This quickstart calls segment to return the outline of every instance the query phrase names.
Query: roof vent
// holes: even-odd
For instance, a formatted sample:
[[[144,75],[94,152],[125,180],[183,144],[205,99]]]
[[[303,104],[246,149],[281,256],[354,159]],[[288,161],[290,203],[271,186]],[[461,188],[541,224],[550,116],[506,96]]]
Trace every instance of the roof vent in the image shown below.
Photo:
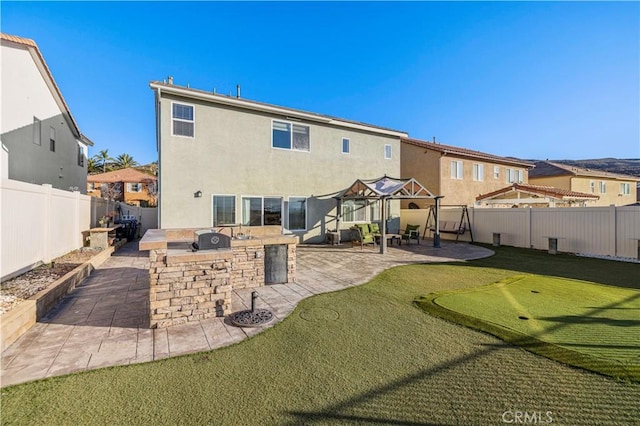
[[[173,78],[172,76],[168,76],[168,83],[169,85],[173,85]]]

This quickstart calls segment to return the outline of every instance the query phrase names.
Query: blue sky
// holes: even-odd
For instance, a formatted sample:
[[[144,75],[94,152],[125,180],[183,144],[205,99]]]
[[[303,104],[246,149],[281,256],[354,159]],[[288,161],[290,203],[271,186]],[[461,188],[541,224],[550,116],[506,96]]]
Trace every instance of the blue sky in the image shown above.
[[[505,156],[534,159],[640,158],[640,5],[636,2],[537,3],[473,2],[348,3],[148,2],[103,3],[99,2],[1,2],[1,31],[36,40],[82,132],[94,141],[90,156],[105,148],[113,157],[126,151],[142,164],[156,160],[153,94],[147,83],[173,75],[175,84],[230,94],[239,83],[246,98],[407,131],[411,137],[431,140]]]

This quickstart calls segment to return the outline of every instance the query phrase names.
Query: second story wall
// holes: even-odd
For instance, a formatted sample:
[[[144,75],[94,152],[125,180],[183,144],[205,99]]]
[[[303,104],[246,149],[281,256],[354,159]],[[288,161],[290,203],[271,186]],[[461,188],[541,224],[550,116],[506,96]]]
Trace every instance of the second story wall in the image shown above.
[[[362,129],[354,129],[333,124],[323,119],[311,120],[247,109],[163,93],[160,99],[159,143],[160,215],[162,228],[187,228],[212,226],[212,196],[217,195],[236,195],[236,222],[241,222],[241,198],[250,196],[265,197],[305,197],[325,200],[322,211],[308,212],[308,229],[316,229],[335,203],[331,196],[350,185],[357,179],[371,179],[386,175],[396,177],[400,176],[400,137]],[[286,128],[308,134],[308,150],[304,136],[293,141],[302,149],[285,149],[281,137],[286,136]],[[187,117],[187,127],[193,126],[192,136],[175,135],[175,111]],[[193,196],[198,190],[202,193],[201,197]],[[348,153],[342,151],[348,144]],[[274,143],[274,126],[277,134]]]
[[[404,178],[413,177],[435,194],[443,196],[442,205],[475,205],[477,195],[493,192],[515,182],[528,182],[528,163],[455,147],[420,141],[411,140],[402,142],[401,170]],[[412,201],[422,208],[430,203],[426,201]],[[403,207],[408,207],[409,201],[403,201]]]

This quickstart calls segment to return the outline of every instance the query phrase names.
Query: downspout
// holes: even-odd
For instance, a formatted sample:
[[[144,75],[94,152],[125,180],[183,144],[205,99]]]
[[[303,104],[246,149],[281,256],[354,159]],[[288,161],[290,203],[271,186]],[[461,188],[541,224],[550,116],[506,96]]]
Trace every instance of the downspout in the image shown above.
[[[156,145],[158,156],[157,181],[157,189],[156,187],[157,195],[157,225],[160,230],[161,228],[161,182],[161,136],[161,90],[158,86],[156,93],[156,100],[155,104],[156,114]]]

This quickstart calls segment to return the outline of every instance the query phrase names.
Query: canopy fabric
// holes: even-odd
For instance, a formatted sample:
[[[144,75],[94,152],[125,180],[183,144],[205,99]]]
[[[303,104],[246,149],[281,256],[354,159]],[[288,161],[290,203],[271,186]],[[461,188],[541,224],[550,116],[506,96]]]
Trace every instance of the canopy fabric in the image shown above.
[[[357,180],[349,187],[335,197],[339,199],[411,199],[415,198],[428,199],[433,199],[437,197],[426,188],[413,178],[405,179],[392,178],[386,176],[371,180]]]

